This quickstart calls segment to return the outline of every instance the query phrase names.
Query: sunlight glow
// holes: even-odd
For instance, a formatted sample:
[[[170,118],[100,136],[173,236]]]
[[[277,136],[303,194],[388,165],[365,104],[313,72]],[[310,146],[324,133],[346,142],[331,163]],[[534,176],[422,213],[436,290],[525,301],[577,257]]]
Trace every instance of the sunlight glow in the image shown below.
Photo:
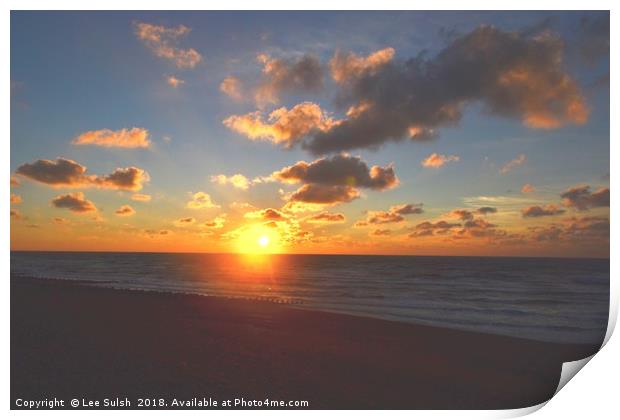
[[[238,252],[245,254],[266,254],[281,253],[283,250],[281,245],[282,241],[279,233],[277,229],[271,228],[264,225],[248,225],[241,233],[237,241]]]

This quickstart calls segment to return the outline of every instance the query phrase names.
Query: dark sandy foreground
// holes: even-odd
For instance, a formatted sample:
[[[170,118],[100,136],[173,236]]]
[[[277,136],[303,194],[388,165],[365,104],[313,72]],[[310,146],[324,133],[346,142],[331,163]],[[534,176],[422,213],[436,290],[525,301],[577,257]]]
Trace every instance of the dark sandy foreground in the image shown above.
[[[20,278],[11,280],[11,405],[15,408],[16,399],[62,398],[129,398],[134,409],[138,398],[190,398],[222,400],[246,399],[307,400],[311,409],[328,408],[478,409],[519,408],[543,402],[553,395],[559,380],[562,362],[582,358],[594,353],[599,347],[548,344],[525,340],[349,316],[291,309],[278,304],[183,295],[115,290]]]

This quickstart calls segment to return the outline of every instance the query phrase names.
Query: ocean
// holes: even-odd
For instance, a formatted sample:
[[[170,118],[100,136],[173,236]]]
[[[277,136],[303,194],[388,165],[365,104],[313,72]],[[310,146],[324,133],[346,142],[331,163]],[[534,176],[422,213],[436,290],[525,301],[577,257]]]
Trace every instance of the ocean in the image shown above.
[[[234,298],[268,300],[298,308],[343,313],[403,322],[498,334],[561,343],[601,343],[607,327],[610,292],[609,260],[539,258],[320,255],[276,255],[264,256],[220,254],[109,253],[37,252],[11,252],[11,275],[85,282],[101,287],[187,293]]]

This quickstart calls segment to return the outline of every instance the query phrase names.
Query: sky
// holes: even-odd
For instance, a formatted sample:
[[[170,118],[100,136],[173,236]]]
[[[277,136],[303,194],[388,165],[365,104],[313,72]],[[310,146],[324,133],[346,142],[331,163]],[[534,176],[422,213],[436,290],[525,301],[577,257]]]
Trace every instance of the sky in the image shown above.
[[[605,12],[11,12],[11,246],[13,250],[384,254],[609,257],[609,14]]]

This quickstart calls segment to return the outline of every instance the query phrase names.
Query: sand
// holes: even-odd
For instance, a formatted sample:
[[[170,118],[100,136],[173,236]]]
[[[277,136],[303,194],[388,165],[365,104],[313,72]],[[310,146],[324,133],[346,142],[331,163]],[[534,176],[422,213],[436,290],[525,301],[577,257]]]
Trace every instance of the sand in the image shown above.
[[[128,399],[135,409],[137,398],[162,398],[166,400],[215,401],[236,400],[305,400],[310,409],[501,409],[527,407],[548,400],[557,387],[563,362],[583,358],[596,352],[599,346],[552,344],[521,339],[298,309],[272,303],[165,293],[107,289],[56,281],[11,278],[11,406],[16,409],[16,399]]]

